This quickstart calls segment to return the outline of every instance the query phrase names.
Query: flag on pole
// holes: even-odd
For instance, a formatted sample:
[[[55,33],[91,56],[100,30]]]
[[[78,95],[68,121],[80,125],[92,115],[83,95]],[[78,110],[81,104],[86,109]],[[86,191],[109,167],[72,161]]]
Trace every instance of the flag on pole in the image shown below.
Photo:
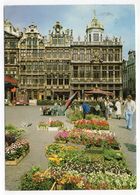
[[[65,107],[65,112],[71,104],[75,98],[77,94],[77,92],[76,92],[70,97],[69,98],[66,102]]]

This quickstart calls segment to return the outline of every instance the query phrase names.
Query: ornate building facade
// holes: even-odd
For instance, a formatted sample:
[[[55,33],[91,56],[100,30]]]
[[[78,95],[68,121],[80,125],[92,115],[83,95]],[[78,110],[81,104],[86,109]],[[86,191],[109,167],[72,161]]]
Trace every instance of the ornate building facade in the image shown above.
[[[124,60],[123,63],[122,69],[123,77],[123,96],[126,98],[127,95],[131,94],[133,97],[134,99],[136,95],[136,81],[135,74],[136,76],[135,69],[135,51],[131,50],[133,51],[129,51],[128,54],[128,60]]]
[[[23,32],[19,32],[18,29],[15,30],[18,35],[14,35],[6,30],[6,21],[5,24],[5,74],[7,75],[11,74],[13,63],[16,68],[15,75],[18,80],[18,93],[26,93],[30,99],[66,99],[77,90],[79,98],[83,98],[83,93],[95,87],[112,92],[117,96],[122,96],[122,44],[120,38],[114,37],[111,39],[104,35],[104,28],[95,15],[89,25],[87,26],[85,36],[82,42],[79,37],[77,41],[73,41],[73,31],[68,29],[64,30],[60,22],[57,22],[49,32],[47,38],[41,35],[35,25],[33,24],[26,28]],[[8,46],[8,41],[12,35],[13,36],[12,40],[16,46]],[[7,59],[12,60],[9,64],[7,63]]]

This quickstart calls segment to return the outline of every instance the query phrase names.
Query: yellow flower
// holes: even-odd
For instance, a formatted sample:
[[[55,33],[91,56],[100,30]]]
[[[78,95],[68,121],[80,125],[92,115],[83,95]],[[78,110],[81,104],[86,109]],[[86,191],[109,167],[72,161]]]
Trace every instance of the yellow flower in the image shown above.
[[[55,164],[59,165],[60,163],[63,159],[58,157],[58,155],[52,154],[54,155],[50,155],[52,156],[48,158],[49,160],[54,162]]]

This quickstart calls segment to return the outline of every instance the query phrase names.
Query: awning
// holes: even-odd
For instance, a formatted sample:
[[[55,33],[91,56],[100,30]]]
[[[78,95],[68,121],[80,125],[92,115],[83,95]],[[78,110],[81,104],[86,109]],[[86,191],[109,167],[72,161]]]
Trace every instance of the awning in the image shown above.
[[[17,80],[14,78],[10,76],[5,76],[4,80],[5,82],[6,83],[17,84]]]
[[[93,90],[87,91],[85,91],[85,94],[90,95],[95,94],[106,95],[110,96],[114,96],[114,93],[113,92],[105,91],[102,90],[98,88],[93,88]]]
[[[17,80],[14,78],[10,76],[5,76],[5,83],[16,84],[17,84]]]

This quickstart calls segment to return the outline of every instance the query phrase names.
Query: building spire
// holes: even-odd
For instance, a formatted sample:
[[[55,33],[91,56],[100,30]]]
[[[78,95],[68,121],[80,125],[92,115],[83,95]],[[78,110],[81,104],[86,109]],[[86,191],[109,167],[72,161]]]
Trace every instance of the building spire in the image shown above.
[[[93,13],[95,19],[96,17],[96,10],[94,8]]]

